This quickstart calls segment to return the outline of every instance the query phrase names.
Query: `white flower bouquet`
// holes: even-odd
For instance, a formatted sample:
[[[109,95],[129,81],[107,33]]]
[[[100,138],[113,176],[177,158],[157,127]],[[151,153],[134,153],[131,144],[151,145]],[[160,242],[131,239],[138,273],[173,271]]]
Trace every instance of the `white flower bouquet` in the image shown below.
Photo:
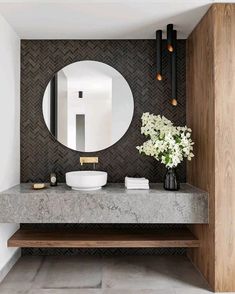
[[[194,156],[193,152],[193,147],[194,143],[191,138],[191,129],[186,127],[179,127],[174,126],[172,122],[163,116],[151,114],[147,112],[142,114],[142,122],[141,133],[145,135],[149,139],[140,146],[137,146],[137,148],[141,154],[143,153],[146,155],[154,157],[158,161],[162,163],[168,168],[174,168],[186,158],[189,160]]]

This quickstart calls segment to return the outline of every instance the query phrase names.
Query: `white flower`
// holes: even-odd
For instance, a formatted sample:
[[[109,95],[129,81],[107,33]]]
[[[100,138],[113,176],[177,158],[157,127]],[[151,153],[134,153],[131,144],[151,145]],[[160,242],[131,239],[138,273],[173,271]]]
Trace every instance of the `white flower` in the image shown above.
[[[182,127],[175,127],[172,122],[163,116],[151,114],[147,112],[142,114],[142,122],[141,133],[148,137],[148,140],[144,142],[142,146],[136,146],[139,152],[153,157],[157,160],[166,165],[166,167],[175,167],[186,158],[189,160],[195,155],[192,152],[194,143],[191,139],[191,134],[192,130],[186,126]]]

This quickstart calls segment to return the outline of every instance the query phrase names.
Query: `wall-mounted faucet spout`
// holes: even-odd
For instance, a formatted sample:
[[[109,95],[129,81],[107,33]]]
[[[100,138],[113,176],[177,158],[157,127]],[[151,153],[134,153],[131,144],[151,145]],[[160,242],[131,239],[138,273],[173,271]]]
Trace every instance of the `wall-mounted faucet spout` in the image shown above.
[[[98,157],[80,157],[80,164],[83,165],[85,163],[93,163],[93,167],[95,168],[95,164],[98,163]]]

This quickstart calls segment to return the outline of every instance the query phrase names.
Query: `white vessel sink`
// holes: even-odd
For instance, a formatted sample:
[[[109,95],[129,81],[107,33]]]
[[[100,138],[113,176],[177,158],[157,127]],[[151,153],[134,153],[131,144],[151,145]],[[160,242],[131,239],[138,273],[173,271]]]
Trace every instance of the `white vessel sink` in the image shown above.
[[[101,189],[101,187],[106,185],[107,183],[107,173],[102,171],[72,171],[74,172],[70,172],[66,173],[66,184],[75,190],[85,190],[83,191],[96,190]]]

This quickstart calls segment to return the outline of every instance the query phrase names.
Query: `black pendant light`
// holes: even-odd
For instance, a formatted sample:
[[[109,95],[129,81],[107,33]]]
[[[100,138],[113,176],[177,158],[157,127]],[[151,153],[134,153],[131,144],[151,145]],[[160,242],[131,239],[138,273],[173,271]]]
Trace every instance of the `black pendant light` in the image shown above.
[[[174,51],[173,38],[173,24],[168,24],[167,27],[167,49],[169,52],[173,52]]]
[[[168,24],[167,27],[167,44],[166,48],[169,53],[170,53],[171,61],[171,103],[173,106],[177,106],[178,102],[177,101],[177,31],[173,29],[173,24]],[[162,79],[162,30],[157,30],[156,33],[156,79],[159,81],[163,80]]]
[[[175,30],[173,30],[172,41],[173,51],[171,55],[171,88],[172,92],[171,103],[173,106],[177,106],[177,31]]]
[[[156,79],[159,81],[163,80],[162,79],[162,30],[157,30],[156,33],[156,70],[157,68],[156,75]]]
[[[78,91],[78,98],[83,98],[83,91]]]

